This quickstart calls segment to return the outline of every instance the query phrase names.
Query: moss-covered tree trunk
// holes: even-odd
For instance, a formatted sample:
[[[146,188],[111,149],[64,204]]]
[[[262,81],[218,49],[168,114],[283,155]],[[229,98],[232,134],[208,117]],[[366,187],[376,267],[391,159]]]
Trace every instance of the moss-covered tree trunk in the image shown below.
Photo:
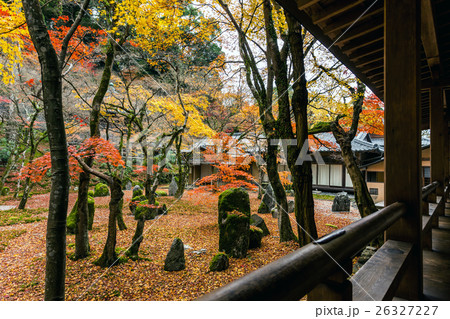
[[[107,181],[111,191],[111,197],[109,207],[110,212],[108,222],[108,233],[106,242],[101,256],[95,263],[102,267],[109,267],[115,264],[118,258],[115,250],[116,246],[116,235],[117,237],[116,220],[119,213],[120,213],[121,207],[120,203],[121,203],[123,197],[123,193],[121,184],[121,180],[116,177],[110,177]]]

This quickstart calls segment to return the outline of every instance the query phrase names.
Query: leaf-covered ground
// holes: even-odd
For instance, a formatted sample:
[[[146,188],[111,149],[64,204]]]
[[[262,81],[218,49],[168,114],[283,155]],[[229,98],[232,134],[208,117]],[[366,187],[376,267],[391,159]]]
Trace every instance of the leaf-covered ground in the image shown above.
[[[261,249],[250,250],[246,259],[230,259],[230,268],[223,272],[208,272],[210,261],[218,249],[217,194],[187,192],[181,200],[176,201],[171,197],[161,197],[158,202],[167,204],[170,208],[169,214],[159,219],[145,222],[145,237],[141,245],[140,254],[143,259],[136,261],[129,260],[108,270],[92,265],[93,261],[100,256],[106,239],[109,197],[96,198],[96,212],[93,229],[90,233],[91,256],[83,260],[74,261],[69,258],[74,251],[74,235],[67,235],[67,251],[66,300],[191,300],[234,280],[297,249],[298,245],[294,243],[279,243],[276,220],[269,215],[262,215],[272,235],[264,237]],[[44,284],[46,219],[37,222],[0,227],[0,300],[42,300]],[[331,201],[315,200],[316,220],[320,236],[346,225],[357,219],[359,215],[353,207],[351,213],[331,213]],[[170,273],[163,270],[164,260],[172,242],[175,237],[180,237],[184,243],[192,248],[185,251],[187,268],[183,271]],[[128,230],[118,232],[117,247],[122,251],[129,247],[136,223],[125,206],[124,215]],[[34,195],[29,201],[28,208],[33,209],[47,207],[49,194]],[[257,211],[259,201],[256,197],[256,193],[251,193],[252,214]],[[74,192],[70,197],[69,212],[77,198]],[[126,191],[125,202],[130,201],[131,191]],[[11,201],[0,204],[13,205],[18,203]],[[290,214],[291,220],[294,227],[294,215]],[[201,249],[206,249],[206,253],[197,253]]]

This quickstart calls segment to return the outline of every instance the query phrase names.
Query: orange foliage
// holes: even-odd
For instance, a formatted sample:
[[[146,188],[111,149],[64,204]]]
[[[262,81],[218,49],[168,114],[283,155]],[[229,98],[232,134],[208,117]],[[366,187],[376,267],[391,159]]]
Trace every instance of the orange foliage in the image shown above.
[[[196,185],[200,186],[196,191],[210,191],[217,192],[232,188],[237,188],[241,187],[254,190],[258,188],[255,185],[253,176],[247,172],[250,168],[250,164],[254,161],[253,157],[247,155],[234,138],[224,133],[220,133],[215,136],[215,140],[220,143],[208,147],[203,153],[203,158],[214,165],[211,165],[218,170],[217,173],[205,177],[196,182]]]
[[[94,56],[93,57],[94,51],[99,44],[106,44],[106,32],[102,30],[97,30],[90,27],[80,26],[79,25],[69,43],[67,56],[70,60],[88,67],[92,66],[90,62]],[[56,51],[60,52],[64,38],[69,30],[71,25],[69,23],[69,17],[65,16],[60,16],[60,17],[52,19],[53,24],[53,28],[48,31],[52,43]],[[25,43],[25,52],[36,52],[30,38],[27,37],[23,39]]]
[[[71,178],[75,178],[83,171],[75,157],[81,157],[79,158],[93,156],[96,161],[100,163],[107,163],[116,167],[125,165],[119,152],[110,142],[101,138],[89,138],[82,143],[79,149],[77,149],[73,146],[68,147],[69,155],[69,170]],[[34,160],[23,167],[19,176],[20,179],[30,178],[33,183],[40,182],[51,168],[51,158],[49,152]]]

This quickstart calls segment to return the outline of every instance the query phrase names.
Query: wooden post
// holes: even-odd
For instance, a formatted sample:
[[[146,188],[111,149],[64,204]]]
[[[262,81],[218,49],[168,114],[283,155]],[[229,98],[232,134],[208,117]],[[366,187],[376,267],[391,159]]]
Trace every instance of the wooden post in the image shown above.
[[[412,255],[410,261],[397,293],[399,297],[410,300],[418,300],[422,297],[423,283],[421,240],[422,217],[421,212],[421,178],[420,169],[421,165],[420,90],[420,1],[416,0],[384,1],[385,15],[385,26],[384,30],[385,52],[384,67],[385,101],[385,202],[386,206],[398,201],[403,202],[407,205],[407,214],[386,231],[386,238],[401,241],[413,243]]]
[[[445,127],[446,123],[444,111],[443,107],[442,88],[438,87],[431,87],[430,92],[430,118],[431,140],[430,151],[431,149],[431,181],[438,181],[442,184],[436,190],[436,196],[443,196],[445,179],[445,166],[449,164],[446,162]],[[435,199],[435,195],[432,199],[431,200]]]

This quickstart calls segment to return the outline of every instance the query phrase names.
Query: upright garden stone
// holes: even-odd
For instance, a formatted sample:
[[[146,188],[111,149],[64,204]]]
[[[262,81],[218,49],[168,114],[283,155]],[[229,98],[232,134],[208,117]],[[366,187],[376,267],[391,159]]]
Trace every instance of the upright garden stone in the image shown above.
[[[239,258],[244,258],[247,252],[249,240],[250,212],[250,202],[248,192],[241,188],[232,188],[223,192],[219,197],[218,209],[219,239],[219,251],[223,251],[232,257]]]
[[[229,268],[229,260],[228,256],[224,253],[222,252],[218,252],[213,258],[211,262],[209,267],[210,271],[223,271]]]
[[[350,211],[350,201],[349,197],[346,192],[342,192],[337,194],[333,201],[332,207],[332,211],[335,212],[339,212],[343,211],[347,212]]]
[[[175,238],[167,255],[165,260],[164,269],[166,271],[180,271],[184,269],[185,269],[184,245],[181,239],[179,238]]]
[[[178,186],[176,181],[174,177],[173,176],[171,183],[169,185],[169,196],[175,196],[176,193],[178,189]]]
[[[295,210],[295,201],[293,200],[288,200],[288,213],[290,214],[294,212]]]
[[[275,196],[272,188],[270,184],[268,184],[264,195],[263,195],[261,203],[258,209],[258,213],[261,214],[269,214],[276,205]]]
[[[270,234],[270,233],[265,223],[264,219],[257,215],[258,214],[253,214],[251,217],[251,221],[250,225],[253,226],[260,228],[263,232],[263,236],[266,236]]]
[[[250,226],[249,245],[249,249],[257,248],[261,247],[261,243],[263,236],[263,231],[259,228],[255,226]]]
[[[245,214],[235,210],[227,213],[227,216],[223,222],[219,232],[219,251],[222,251],[226,253],[230,256],[236,258],[245,258],[249,247],[250,227],[250,220],[249,216]]]

